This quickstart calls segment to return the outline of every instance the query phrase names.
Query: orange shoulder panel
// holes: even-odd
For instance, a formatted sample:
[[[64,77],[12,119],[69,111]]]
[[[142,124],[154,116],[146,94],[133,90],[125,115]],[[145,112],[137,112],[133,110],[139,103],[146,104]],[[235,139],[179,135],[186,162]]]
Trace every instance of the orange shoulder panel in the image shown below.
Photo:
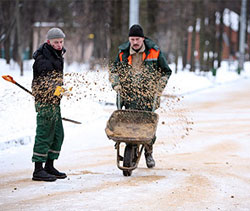
[[[149,52],[150,52],[148,56],[147,55],[147,59],[158,59],[160,51],[161,50],[150,49]]]
[[[128,64],[132,65],[132,57],[131,54],[128,58]]]

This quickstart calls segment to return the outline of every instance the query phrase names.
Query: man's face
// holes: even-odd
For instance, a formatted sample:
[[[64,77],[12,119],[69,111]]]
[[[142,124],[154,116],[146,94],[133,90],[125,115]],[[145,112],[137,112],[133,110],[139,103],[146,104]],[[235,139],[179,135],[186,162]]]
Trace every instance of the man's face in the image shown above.
[[[129,41],[131,46],[134,50],[138,50],[142,47],[144,39],[144,37],[135,37],[131,36],[130,38],[129,36]]]
[[[58,50],[62,50],[64,43],[64,38],[55,38],[57,39],[52,39],[47,41],[49,45],[50,44],[54,49]]]

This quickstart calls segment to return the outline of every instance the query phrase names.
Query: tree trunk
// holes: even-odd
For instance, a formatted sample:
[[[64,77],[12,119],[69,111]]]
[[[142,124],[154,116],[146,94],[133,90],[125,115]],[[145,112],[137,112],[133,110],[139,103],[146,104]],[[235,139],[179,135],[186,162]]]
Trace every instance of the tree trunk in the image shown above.
[[[194,72],[195,70],[195,57],[194,52],[195,54],[195,49],[196,33],[196,18],[193,23],[192,39],[191,56],[191,67],[190,71]]]
[[[222,56],[223,44],[223,31],[224,27],[223,18],[223,13],[224,9],[221,6],[221,2],[219,2],[219,8],[221,8],[220,11],[220,19],[219,30],[218,45],[218,68],[221,67]]]
[[[214,70],[215,68],[215,66],[214,66],[216,58],[217,53],[216,50],[216,20],[215,13],[214,13],[211,19],[211,24],[210,22],[211,28],[211,36],[210,43],[212,44],[210,44],[212,52],[213,52],[213,57],[211,62],[210,71],[211,69]]]
[[[151,37],[151,38],[157,42],[158,42],[158,37],[156,36],[157,28],[157,17],[158,5],[157,1],[147,0],[147,8],[148,18],[147,31],[146,29],[147,36]]]
[[[181,47],[182,62],[183,68],[185,68],[187,64],[187,52],[188,44],[187,37],[185,36],[183,36],[183,38],[181,42],[182,42]]]
[[[10,64],[10,58],[11,60],[10,55],[10,37],[9,36],[5,39],[4,44],[4,54],[5,52],[4,58],[6,59],[6,63],[9,64]]]
[[[113,15],[112,21],[113,21],[111,25],[111,45],[110,58],[115,58],[115,57],[118,52],[118,46],[122,43],[122,39],[123,39],[120,34],[120,33],[122,29],[122,10],[123,2],[121,1],[115,1],[112,6],[113,8],[112,12],[113,11],[112,15]]]
[[[206,44],[206,38],[205,27],[209,27],[207,26],[205,26],[205,18],[202,14],[200,26],[200,50],[199,48],[200,52],[200,70],[203,71],[207,71],[207,69],[204,64],[204,55]]]
[[[19,0],[16,0],[16,24],[17,40],[17,61],[19,65],[20,69],[20,75],[23,76],[23,69],[22,52],[21,35],[20,17],[20,13]]]

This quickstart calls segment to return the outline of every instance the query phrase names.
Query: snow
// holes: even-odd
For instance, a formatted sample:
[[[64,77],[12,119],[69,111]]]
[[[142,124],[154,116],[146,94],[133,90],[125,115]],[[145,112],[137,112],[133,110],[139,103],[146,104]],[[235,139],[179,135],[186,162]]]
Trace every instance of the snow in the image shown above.
[[[228,9],[225,9],[224,12],[223,21],[226,26],[231,26],[231,27],[234,31],[238,31],[239,25],[239,15],[236,13]]]
[[[115,103],[115,92],[112,90],[108,81],[108,73],[106,69],[101,67],[97,70],[90,71],[88,65],[84,64],[82,65],[74,63],[65,67],[65,78],[67,87],[73,87],[72,92],[73,96],[70,98],[64,97],[61,103],[62,115],[64,117],[80,121],[81,125],[64,122],[65,138],[62,151],[57,165],[66,167],[71,166],[66,172],[75,175],[66,181],[62,180],[53,183],[39,184],[36,189],[32,187],[22,187],[21,190],[15,192],[17,198],[27,194],[31,192],[35,195],[43,190],[47,190],[47,194],[58,192],[65,192],[64,205],[66,210],[70,210],[72,202],[76,208],[81,206],[81,196],[74,199],[70,198],[66,193],[70,191],[81,193],[84,185],[85,198],[88,203],[85,206],[86,210],[99,210],[101,203],[103,207],[109,207],[109,210],[117,210],[120,201],[126,201],[122,197],[130,193],[129,188],[121,189],[114,188],[125,182],[133,182],[122,176],[115,164],[115,150],[112,154],[107,154],[106,148],[113,148],[114,143],[107,138],[104,130],[108,119],[113,111],[116,110]],[[36,126],[36,116],[33,97],[15,85],[1,79],[0,84],[0,123],[1,127],[0,138],[0,160],[1,172],[7,174],[14,170],[29,169],[31,176],[33,169],[31,158]],[[163,95],[176,96],[192,96],[191,100],[201,99],[200,91],[208,90],[226,84],[230,87],[233,84],[238,80],[250,77],[250,63],[246,61],[244,69],[239,76],[235,70],[236,65],[223,62],[215,77],[210,73],[192,73],[184,70],[172,74]],[[192,121],[185,116],[180,115],[176,121],[169,124],[168,120],[160,116],[160,122],[166,121],[166,125],[176,125],[165,128],[159,127],[157,134],[160,143],[162,137],[166,134],[172,133],[173,137],[178,136],[171,144],[164,148],[158,150],[158,152],[167,152],[171,154],[184,152],[188,149],[179,144],[175,141],[186,134],[179,134],[187,126],[177,122],[181,119],[185,119],[185,121]],[[166,170],[160,173],[156,170],[152,173],[158,177],[164,177],[168,174],[168,180],[158,180],[152,183],[145,182],[144,186],[140,188],[140,193],[147,198],[147,191],[155,188],[155,194],[160,194],[161,187],[175,188],[182,177],[184,177],[185,172],[175,171],[170,172]],[[1,75],[11,75],[19,83],[28,89],[31,87],[32,75],[32,65],[33,61],[25,61],[25,67],[24,76],[21,77],[18,69],[18,65],[12,61],[10,65],[6,65],[5,60],[0,59]],[[102,197],[96,197],[96,200],[91,200],[91,194],[93,187],[100,187],[101,182],[107,180],[110,188],[101,190]],[[78,162],[72,158],[76,156],[89,158],[82,163],[83,167],[87,169],[84,173],[84,184],[82,182],[83,169],[79,169]],[[88,167],[96,164],[92,162],[97,156],[99,160],[101,155],[102,159],[97,161],[100,163],[98,170],[88,171]],[[133,198],[129,198],[132,202],[128,207],[128,211],[133,209],[132,203],[137,203],[136,198],[136,191],[140,187],[135,187]],[[146,169],[140,169],[139,178],[151,179],[146,177],[147,173]],[[107,168],[107,161],[111,158],[114,160],[114,164],[112,168]],[[170,103],[175,107],[182,107],[182,103],[174,100]],[[159,114],[172,108],[163,106],[158,112]],[[48,210],[41,204],[37,204],[37,210]],[[112,202],[104,200],[111,197],[115,201]],[[142,183],[142,181],[134,179],[134,183]],[[11,196],[7,196],[6,203],[11,200]],[[189,145],[189,150],[198,150]],[[5,203],[5,200],[0,200],[0,206]],[[52,204],[56,208],[61,204]],[[218,142],[218,139],[213,139],[213,142]],[[73,157],[72,152],[78,153]],[[28,179],[20,177],[21,180]],[[215,101],[217,96],[213,96]],[[60,203],[60,200],[55,202]]]
[[[82,125],[90,125],[94,122],[106,121],[110,114],[103,111],[104,108],[111,107],[114,111],[115,107],[115,98],[116,94],[112,90],[108,80],[108,73],[106,69],[88,71],[88,65],[74,63],[70,65],[65,65],[65,73],[71,74],[70,77],[65,77],[66,87],[73,87],[72,92],[73,96],[69,99],[64,97],[61,104],[62,116],[82,122]],[[36,116],[33,97],[21,89],[7,81],[2,80],[0,84],[0,121],[1,125],[0,142],[0,151],[10,148],[12,150],[14,150],[13,146],[32,144],[34,140],[36,122]],[[222,67],[217,72],[216,77],[212,76],[211,72],[204,74],[198,73],[194,73],[184,70],[177,73],[173,73],[164,92],[166,94],[177,96],[182,96],[217,86],[221,84],[232,82],[241,78],[250,76],[250,62],[245,62],[244,70],[240,75],[235,71],[237,64],[230,64],[227,62],[222,62]],[[20,76],[17,65],[12,60],[10,65],[6,64],[5,60],[0,59],[1,75],[10,75],[20,84],[28,89],[31,89],[32,73],[32,61],[26,61],[24,65],[25,69],[24,76]],[[65,122],[70,129],[75,128],[79,128],[79,126]],[[68,132],[67,136],[71,137],[73,135]],[[173,69],[174,65],[169,66]],[[88,143],[93,144],[93,142]]]

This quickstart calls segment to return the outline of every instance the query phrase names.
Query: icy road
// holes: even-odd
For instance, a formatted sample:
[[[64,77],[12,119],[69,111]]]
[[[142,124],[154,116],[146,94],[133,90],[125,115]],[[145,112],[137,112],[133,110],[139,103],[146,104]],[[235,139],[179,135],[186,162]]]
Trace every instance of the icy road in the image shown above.
[[[55,164],[58,169],[67,173],[69,178],[50,183],[31,181],[33,166],[31,162],[32,150],[32,143],[12,149],[7,149],[0,152],[0,210],[68,210],[108,210],[112,211],[119,210],[123,211],[138,210],[198,210],[233,210],[250,210],[250,79],[241,79],[236,81],[184,96],[179,105],[159,111],[160,119],[157,132],[157,141],[154,148],[154,156],[157,166],[153,169],[146,169],[144,156],[141,158],[138,169],[134,170],[131,177],[124,177],[116,165],[116,152],[114,148],[114,142],[106,137],[104,130],[107,120],[115,108],[111,106],[103,108],[102,115],[86,124],[72,126],[72,123],[64,123],[65,133],[65,140],[60,158]]]

